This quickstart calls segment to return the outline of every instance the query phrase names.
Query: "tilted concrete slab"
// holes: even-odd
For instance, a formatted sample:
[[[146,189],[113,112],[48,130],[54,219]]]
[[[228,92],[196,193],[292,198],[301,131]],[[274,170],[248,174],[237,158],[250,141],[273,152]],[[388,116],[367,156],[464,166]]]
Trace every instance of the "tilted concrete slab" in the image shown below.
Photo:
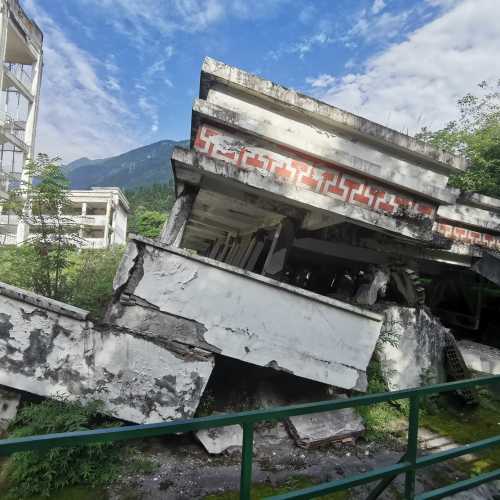
[[[213,367],[213,358],[210,353],[138,334],[127,329],[111,326],[98,326],[87,320],[88,312],[1,283],[0,288],[0,385],[46,397],[65,395],[72,399],[102,399],[108,414],[122,419],[138,423],[148,423],[193,416]]]
[[[366,368],[371,357],[380,332],[382,317],[376,313],[310,292],[203,257],[196,256],[189,252],[165,246],[137,236],[130,242],[127,254],[136,255],[133,266],[126,256],[119,270],[119,283],[126,283],[116,291],[114,301],[107,314],[108,321],[142,333],[155,330],[155,335],[175,336],[175,341],[192,345],[260,366],[282,370],[298,376],[347,389],[366,390]]]
[[[457,342],[460,351],[468,367],[472,370],[491,375],[500,375],[500,349],[489,346],[468,340],[462,340]]]
[[[362,419],[353,408],[346,408],[341,410],[289,417],[287,421],[287,426],[297,445],[304,448],[311,448],[321,446],[327,443],[343,440],[347,438],[356,438],[366,430]]]
[[[203,63],[200,88],[200,98],[206,99],[210,89],[216,84],[220,83],[228,87],[232,87],[244,93],[258,97],[267,102],[269,107],[284,107],[291,111],[302,113],[320,125],[329,125],[335,129],[347,131],[354,134],[359,138],[371,141],[393,151],[406,156],[412,156],[448,172],[457,172],[467,168],[467,159],[453,155],[424,142],[419,141],[412,137],[302,94],[284,87],[265,79],[211,58],[206,57]]]
[[[480,275],[487,279],[491,282],[499,286],[500,286],[500,253],[494,253],[485,252],[481,259],[473,264],[472,269]]]
[[[327,214],[335,214],[368,226],[374,226],[382,230],[388,231],[404,237],[426,241],[432,239],[432,220],[416,216],[413,221],[409,218],[395,217],[385,214],[383,210],[374,210],[330,196],[325,195],[311,190],[301,190],[294,185],[274,178],[269,174],[253,169],[242,168],[220,159],[211,158],[201,153],[176,148],[171,159],[177,164],[177,168],[183,168],[194,171],[198,170],[208,177],[216,177],[223,180],[229,185],[234,182],[234,188],[254,190],[263,196],[274,196],[276,200],[282,199],[282,203],[286,202],[300,206],[323,211]]]
[[[230,426],[200,430],[195,433],[196,437],[200,442],[209,454],[220,454],[227,451],[231,451],[242,447],[243,435],[243,428],[239,425],[232,425]]]

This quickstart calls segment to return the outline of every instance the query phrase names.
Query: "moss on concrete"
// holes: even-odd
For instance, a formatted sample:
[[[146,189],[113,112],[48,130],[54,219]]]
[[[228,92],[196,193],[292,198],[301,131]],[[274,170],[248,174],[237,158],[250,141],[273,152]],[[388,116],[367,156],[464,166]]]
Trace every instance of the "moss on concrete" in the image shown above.
[[[255,484],[252,488],[251,499],[255,500],[270,496],[276,495],[301,489],[313,486],[317,484],[317,482],[313,482],[310,477],[293,477],[284,483],[279,485],[263,484]],[[234,491],[210,495],[205,497],[204,500],[239,500],[239,492]],[[335,493],[320,497],[323,499],[328,500],[348,500],[350,496],[347,491],[343,491]]]

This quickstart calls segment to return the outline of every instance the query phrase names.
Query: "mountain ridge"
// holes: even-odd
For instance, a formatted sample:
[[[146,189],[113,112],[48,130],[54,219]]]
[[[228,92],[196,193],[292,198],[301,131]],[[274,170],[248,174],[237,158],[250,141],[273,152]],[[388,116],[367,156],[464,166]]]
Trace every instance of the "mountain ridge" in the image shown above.
[[[92,187],[107,187],[116,186],[122,189],[131,189],[158,183],[168,183],[172,178],[172,171],[170,161],[173,148],[177,146],[186,147],[190,144],[188,140],[181,141],[164,140],[139,147],[117,155],[105,158],[93,160],[83,157],[73,161],[64,166],[63,170],[69,181],[72,189],[88,189]]]

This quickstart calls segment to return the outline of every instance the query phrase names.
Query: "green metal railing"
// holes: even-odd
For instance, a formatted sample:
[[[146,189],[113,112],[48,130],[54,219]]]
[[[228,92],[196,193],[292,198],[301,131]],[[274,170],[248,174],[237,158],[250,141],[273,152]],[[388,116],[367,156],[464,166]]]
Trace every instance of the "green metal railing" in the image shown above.
[[[398,463],[346,478],[324,483],[308,488],[271,497],[267,500],[310,499],[372,482],[381,479],[385,481],[380,483],[367,498],[372,500],[378,497],[390,480],[400,474],[405,473],[405,499],[417,500],[439,499],[496,479],[500,479],[500,468],[496,470],[428,492],[415,496],[415,475],[417,470],[444,461],[500,444],[500,434],[486,439],[445,451],[418,456],[419,401],[425,396],[473,387],[500,384],[500,375],[372,395],[367,395],[344,399],[237,413],[233,414],[204,417],[195,419],[153,424],[135,425],[126,427],[34,436],[24,438],[0,440],[0,456],[6,456],[17,452],[83,445],[99,442],[117,441],[160,436],[239,424],[243,426],[243,441],[240,486],[240,500],[250,500],[252,477],[253,441],[254,425],[260,422],[282,420],[288,417],[369,405],[391,401],[409,400],[410,404],[407,451]]]

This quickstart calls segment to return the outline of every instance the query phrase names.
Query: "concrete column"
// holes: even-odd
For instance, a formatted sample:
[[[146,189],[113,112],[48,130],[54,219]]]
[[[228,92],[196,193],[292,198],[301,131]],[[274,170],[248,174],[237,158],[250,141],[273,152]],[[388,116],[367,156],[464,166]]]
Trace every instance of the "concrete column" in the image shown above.
[[[160,238],[161,242],[175,247],[179,247],[181,243],[186,223],[191,213],[196,195],[194,191],[184,186],[178,196],[173,206],[169,217],[162,230]]]
[[[112,204],[111,200],[108,200],[106,206],[105,231],[104,229],[104,246],[106,249],[109,245],[110,231],[110,219]]]
[[[289,253],[294,241],[297,228],[296,223],[291,219],[285,217],[278,227],[275,233],[274,238],[263,268],[263,275],[279,280],[282,279],[285,266]]]
[[[31,92],[34,98],[33,102],[30,105],[26,123],[25,136],[25,142],[28,146],[28,153],[27,151],[28,158],[33,158],[35,154],[35,147],[36,127],[38,115],[40,92],[43,64],[42,54],[39,54],[37,61],[33,64],[33,78],[31,88]]]

